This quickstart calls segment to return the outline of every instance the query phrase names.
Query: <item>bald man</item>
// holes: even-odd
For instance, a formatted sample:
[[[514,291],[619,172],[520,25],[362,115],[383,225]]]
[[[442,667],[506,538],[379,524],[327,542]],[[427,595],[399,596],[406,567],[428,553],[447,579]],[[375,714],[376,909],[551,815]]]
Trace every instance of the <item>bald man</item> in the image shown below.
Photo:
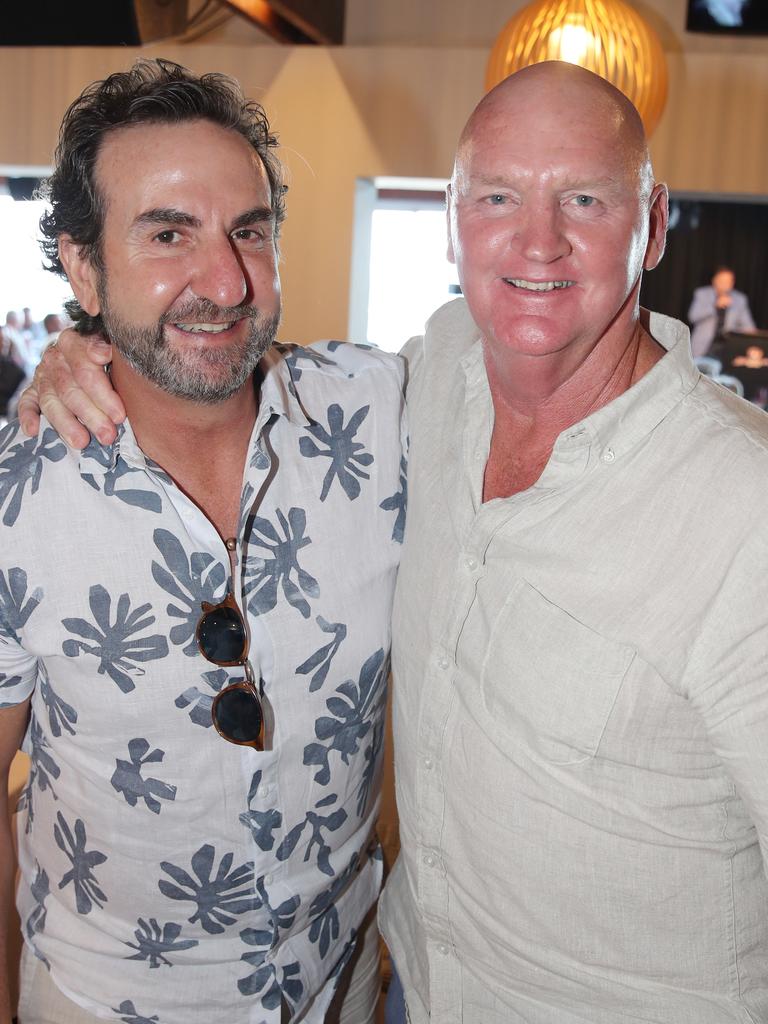
[[[768,484],[768,418],[694,370],[685,326],[638,309],[641,276],[663,256],[668,191],[654,181],[639,115],[623,96],[602,80],[570,65],[544,64],[516,73],[482,100],[461,137],[448,196],[450,249],[465,296],[435,313],[423,337],[409,343],[409,513],[394,612],[394,723],[402,853],[383,895],[379,919],[401,977],[411,1024],[615,1024],[633,1021],[680,1024],[768,1021],[768,892],[763,855],[768,840],[768,595],[765,534],[754,527]]]
[[[450,248],[465,296],[443,307],[405,350],[410,366],[410,508],[395,613],[395,733],[402,853],[385,890],[380,918],[398,968],[411,1024],[718,1024],[768,1021],[768,891],[763,854],[768,838],[768,594],[765,532],[754,529],[768,479],[767,417],[695,371],[685,326],[639,309],[640,276],[662,258],[667,220],[667,188],[655,183],[639,116],[624,97],[601,79],[570,65],[548,63],[518,72],[482,100],[461,137],[449,193]]]

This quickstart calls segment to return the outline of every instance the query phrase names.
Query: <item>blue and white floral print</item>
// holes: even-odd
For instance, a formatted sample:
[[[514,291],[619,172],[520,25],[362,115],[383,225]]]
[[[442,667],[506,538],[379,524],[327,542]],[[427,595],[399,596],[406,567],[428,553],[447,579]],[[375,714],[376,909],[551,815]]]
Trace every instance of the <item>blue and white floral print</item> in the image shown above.
[[[263,361],[259,412],[244,467],[234,578],[226,546],[206,517],[139,448],[128,423],[112,447],[93,443],[82,453],[69,453],[49,426],[30,442],[12,424],[0,438],[0,709],[32,698],[26,745],[33,766],[18,809],[22,882],[19,899],[25,940],[89,1013],[126,1024],[201,1024],[224,1018],[231,1024],[279,1024],[284,1009],[307,1024],[320,1024],[362,920],[378,893],[382,864],[373,837],[384,725],[392,592],[403,530],[405,480],[402,372],[397,358],[349,345],[331,342],[306,349],[276,346]],[[211,726],[212,699],[241,671],[206,662],[194,640],[202,602],[220,602],[230,590],[248,619],[251,660],[259,671],[275,715],[274,750],[259,752],[226,743]]]
[[[141,799],[147,808],[155,814],[159,814],[161,810],[160,800],[175,800],[176,788],[156,778],[142,776],[142,769],[145,765],[162,761],[165,755],[161,749],[150,750],[150,745],[145,738],[133,738],[128,745],[129,760],[117,758],[115,771],[110,779],[112,787],[122,794],[129,805],[135,807]]]
[[[167,922],[161,927],[153,917],[149,922],[139,918],[134,936],[136,943],[127,942],[126,945],[138,951],[127,959],[133,960],[143,960],[149,963],[150,968],[156,968],[162,965],[173,966],[174,961],[167,957],[179,951],[186,950],[198,945],[198,940],[180,938],[182,927],[176,922]]]

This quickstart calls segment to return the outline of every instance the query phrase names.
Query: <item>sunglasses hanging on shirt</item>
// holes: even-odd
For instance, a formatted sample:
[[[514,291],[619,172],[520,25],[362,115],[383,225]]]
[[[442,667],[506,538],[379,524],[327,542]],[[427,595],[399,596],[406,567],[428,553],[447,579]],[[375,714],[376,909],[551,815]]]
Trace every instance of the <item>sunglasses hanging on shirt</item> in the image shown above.
[[[220,736],[231,743],[243,746],[250,746],[260,751],[271,749],[273,730],[273,714],[268,700],[264,693],[263,680],[257,678],[248,656],[249,642],[246,623],[233,595],[230,591],[222,601],[216,604],[202,603],[202,614],[196,628],[195,637],[200,652],[207,660],[220,667],[241,667],[245,678],[227,685],[215,696],[211,710],[213,723]]]

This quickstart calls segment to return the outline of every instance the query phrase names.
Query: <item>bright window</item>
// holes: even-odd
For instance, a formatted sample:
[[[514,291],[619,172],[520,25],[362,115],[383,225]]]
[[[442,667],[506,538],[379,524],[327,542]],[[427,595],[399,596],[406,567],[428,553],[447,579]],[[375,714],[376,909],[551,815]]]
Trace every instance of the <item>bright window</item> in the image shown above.
[[[72,296],[71,289],[66,281],[42,268],[42,254],[37,240],[39,233],[39,221],[46,204],[35,200],[15,200],[9,195],[0,195],[0,236],[4,240],[0,250],[0,323],[4,323],[7,310],[21,311],[25,307],[29,307],[34,321],[40,321],[49,313],[61,313],[63,302]]]
[[[425,322],[434,311],[458,292],[456,269],[446,257],[447,238],[444,193],[445,182],[404,179],[386,179],[359,183],[356,214],[356,235],[353,256],[352,298],[350,305],[350,341],[364,340],[387,351],[398,351],[409,337],[423,333]]]

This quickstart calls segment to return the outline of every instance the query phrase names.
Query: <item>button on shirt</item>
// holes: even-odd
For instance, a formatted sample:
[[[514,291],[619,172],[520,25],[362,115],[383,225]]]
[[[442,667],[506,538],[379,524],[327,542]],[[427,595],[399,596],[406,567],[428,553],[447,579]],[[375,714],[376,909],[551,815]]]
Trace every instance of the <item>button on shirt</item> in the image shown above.
[[[627,393],[560,435],[539,482],[512,497],[482,503],[483,471],[489,448],[494,414],[477,331],[461,299],[441,309],[411,347],[409,374],[410,470],[409,515],[393,619],[394,726],[402,853],[382,897],[381,924],[402,978],[412,1024],[651,1024],[718,1024],[768,1020],[768,889],[764,859],[768,844],[768,535],[760,522],[768,491],[768,417],[695,371],[683,325],[651,315],[650,332],[669,352]]]
[[[404,523],[402,368],[397,358],[336,342],[304,349],[275,347],[263,361],[260,402],[243,479],[234,591],[248,618],[253,663],[275,712],[274,750],[262,752],[224,742],[211,725],[211,700],[222,687],[242,676],[204,660],[194,636],[203,601],[218,603],[229,590],[230,554],[208,518],[140,451],[128,423],[115,445],[72,454],[45,423],[38,438],[26,441],[12,423],[0,437],[0,707],[31,699],[31,720],[24,744],[32,762],[18,827],[22,876],[19,904],[24,939],[47,965],[58,988],[88,1012],[112,1020],[187,1024],[280,1022],[283,1004],[294,1019],[319,1024],[380,882],[382,861],[374,835],[383,739],[391,603]]]

